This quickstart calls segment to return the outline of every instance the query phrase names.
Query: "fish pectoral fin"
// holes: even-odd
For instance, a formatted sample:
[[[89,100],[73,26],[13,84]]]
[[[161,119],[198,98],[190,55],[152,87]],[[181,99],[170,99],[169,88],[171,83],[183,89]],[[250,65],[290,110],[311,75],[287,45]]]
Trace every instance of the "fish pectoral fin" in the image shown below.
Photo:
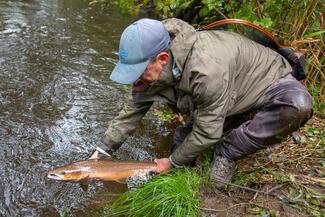
[[[87,192],[88,190],[89,185],[87,180],[83,180],[79,182],[80,187],[81,187],[84,192]]]

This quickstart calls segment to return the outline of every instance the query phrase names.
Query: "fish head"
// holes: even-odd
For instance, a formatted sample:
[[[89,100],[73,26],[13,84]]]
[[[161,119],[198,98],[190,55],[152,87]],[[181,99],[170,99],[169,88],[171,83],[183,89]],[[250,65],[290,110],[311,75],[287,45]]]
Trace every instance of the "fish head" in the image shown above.
[[[90,175],[88,174],[87,173],[87,169],[85,168],[79,168],[69,167],[65,166],[67,167],[61,167],[48,172],[47,177],[51,179],[63,181],[79,181],[85,179]]]

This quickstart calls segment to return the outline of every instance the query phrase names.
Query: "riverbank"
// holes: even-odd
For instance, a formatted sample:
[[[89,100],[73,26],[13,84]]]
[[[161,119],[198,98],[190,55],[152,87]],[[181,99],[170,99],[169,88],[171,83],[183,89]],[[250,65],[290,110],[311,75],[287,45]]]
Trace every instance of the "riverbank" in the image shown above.
[[[325,145],[325,119],[319,115],[315,115],[299,132],[300,136],[296,138],[297,141],[290,137],[280,145],[259,152],[247,158],[240,161],[237,166],[235,175],[232,181],[233,183],[255,189],[261,192],[258,193],[232,186],[228,186],[225,190],[217,192],[205,189],[201,190],[201,209],[206,216],[261,216],[264,214],[266,216],[324,216],[325,210],[325,155],[324,151]],[[286,196],[292,203],[281,201],[273,196],[263,194],[262,191],[280,196]]]

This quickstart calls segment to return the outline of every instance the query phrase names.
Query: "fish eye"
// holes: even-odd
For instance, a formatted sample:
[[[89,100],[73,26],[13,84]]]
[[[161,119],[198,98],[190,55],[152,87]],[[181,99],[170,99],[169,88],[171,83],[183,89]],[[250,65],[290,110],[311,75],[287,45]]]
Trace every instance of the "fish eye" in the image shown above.
[[[64,175],[67,173],[65,172],[64,171],[59,174]]]

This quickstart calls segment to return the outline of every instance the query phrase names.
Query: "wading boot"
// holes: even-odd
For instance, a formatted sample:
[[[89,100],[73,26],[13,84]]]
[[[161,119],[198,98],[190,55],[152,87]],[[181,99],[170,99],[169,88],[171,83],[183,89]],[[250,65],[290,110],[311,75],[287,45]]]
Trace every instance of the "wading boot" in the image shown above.
[[[231,179],[233,175],[235,167],[235,162],[219,155],[215,155],[213,160],[211,169],[210,174],[210,178],[214,183],[214,187],[217,189],[222,189]]]

